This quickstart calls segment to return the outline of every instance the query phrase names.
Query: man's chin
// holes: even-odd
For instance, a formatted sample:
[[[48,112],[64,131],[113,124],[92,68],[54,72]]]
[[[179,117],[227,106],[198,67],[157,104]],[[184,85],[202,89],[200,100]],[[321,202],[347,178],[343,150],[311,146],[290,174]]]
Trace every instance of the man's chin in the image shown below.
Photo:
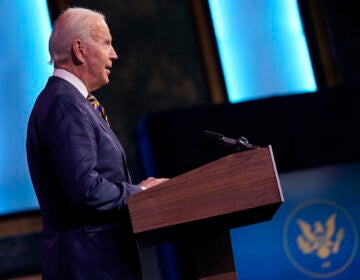
[[[110,81],[108,76],[107,76],[103,79],[102,86],[103,86],[108,84],[109,82]]]

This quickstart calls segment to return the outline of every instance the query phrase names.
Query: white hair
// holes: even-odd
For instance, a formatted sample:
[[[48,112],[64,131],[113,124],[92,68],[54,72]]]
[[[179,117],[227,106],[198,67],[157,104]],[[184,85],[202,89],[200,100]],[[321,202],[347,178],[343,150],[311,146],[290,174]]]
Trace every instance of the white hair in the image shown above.
[[[50,64],[60,62],[64,62],[71,58],[71,47],[73,42],[77,39],[82,40],[86,42],[90,40],[91,36],[91,28],[94,23],[94,19],[105,21],[105,16],[100,12],[87,9],[83,8],[67,8],[58,18],[55,22],[49,41]]]

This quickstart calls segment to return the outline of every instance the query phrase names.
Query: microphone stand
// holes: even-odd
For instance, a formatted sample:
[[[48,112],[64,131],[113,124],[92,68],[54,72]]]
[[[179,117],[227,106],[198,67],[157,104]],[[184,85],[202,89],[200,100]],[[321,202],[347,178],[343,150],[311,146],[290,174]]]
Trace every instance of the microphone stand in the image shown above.
[[[210,130],[205,130],[204,133],[205,138],[213,142],[215,141],[220,148],[226,148],[233,151],[234,152],[238,152],[256,149],[260,148],[259,147],[259,146],[254,145],[249,143],[249,142],[245,137],[241,137],[235,140],[235,139],[228,138],[221,134],[216,132],[208,131]]]

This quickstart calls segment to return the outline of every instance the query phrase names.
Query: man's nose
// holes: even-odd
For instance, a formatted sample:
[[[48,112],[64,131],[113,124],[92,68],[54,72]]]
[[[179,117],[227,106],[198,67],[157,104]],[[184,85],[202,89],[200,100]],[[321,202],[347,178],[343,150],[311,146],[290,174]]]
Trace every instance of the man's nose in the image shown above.
[[[112,46],[110,54],[110,58],[111,60],[115,60],[118,59],[118,56],[114,48]]]

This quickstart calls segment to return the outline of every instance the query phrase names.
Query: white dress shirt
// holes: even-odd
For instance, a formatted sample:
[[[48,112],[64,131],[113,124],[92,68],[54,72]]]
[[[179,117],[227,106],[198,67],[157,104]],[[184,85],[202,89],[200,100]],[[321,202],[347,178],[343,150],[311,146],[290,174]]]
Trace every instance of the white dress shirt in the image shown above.
[[[73,74],[66,70],[58,68],[55,68],[53,74],[53,76],[59,77],[67,81],[77,88],[84,97],[85,98],[87,98],[88,94],[87,88],[86,87],[84,83],[77,77]]]

